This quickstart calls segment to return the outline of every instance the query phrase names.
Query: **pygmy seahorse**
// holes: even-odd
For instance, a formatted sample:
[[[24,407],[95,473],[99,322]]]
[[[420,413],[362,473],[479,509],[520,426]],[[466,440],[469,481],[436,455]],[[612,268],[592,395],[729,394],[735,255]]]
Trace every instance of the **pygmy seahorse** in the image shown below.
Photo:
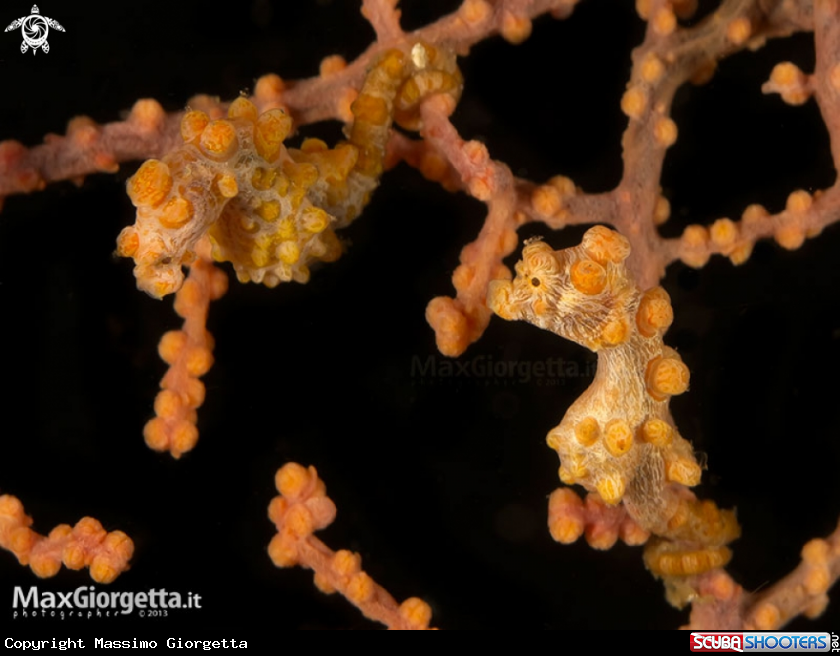
[[[669,296],[661,286],[646,291],[638,290],[623,261],[630,255],[630,245],[622,235],[600,225],[587,230],[580,246],[556,251],[543,241],[529,241],[516,268],[516,279],[491,282],[487,300],[490,308],[503,319],[522,319],[571,340],[599,354],[594,382],[568,410],[559,425],[548,433],[547,442],[561,457],[560,478],[567,485],[578,484],[599,495],[608,506],[623,503],[629,515],[643,528],[664,539],[651,543],[645,556],[649,568],[660,576],[685,576],[724,565],[731,555],[724,545],[738,536],[739,529],[732,511],[721,511],[710,501],[697,501],[688,489],[700,483],[702,471],[689,442],[680,435],[669,410],[669,399],[689,388],[689,371],[677,352],[663,343],[663,335],[674,319]]]
[[[158,298],[178,290],[183,282],[182,266],[195,260],[197,243],[206,235],[211,242],[213,259],[231,262],[241,282],[254,281],[273,287],[283,281],[307,282],[311,262],[336,260],[342,248],[333,230],[344,227],[357,217],[378,184],[392,121],[410,129],[419,129],[418,103],[431,94],[449,94],[457,101],[463,84],[453,53],[419,42],[406,51],[394,48],[385,52],[374,62],[352,107],[353,122],[345,130],[347,140],[330,149],[319,139],[306,139],[299,149],[287,148],[283,142],[293,130],[293,119],[279,107],[260,113],[251,101],[242,96],[230,104],[226,118],[212,120],[204,111],[186,111],[181,123],[182,145],[159,160],[147,160],[127,183],[128,193],[137,210],[136,224],[123,229],[118,239],[118,254],[134,258],[137,287]]]

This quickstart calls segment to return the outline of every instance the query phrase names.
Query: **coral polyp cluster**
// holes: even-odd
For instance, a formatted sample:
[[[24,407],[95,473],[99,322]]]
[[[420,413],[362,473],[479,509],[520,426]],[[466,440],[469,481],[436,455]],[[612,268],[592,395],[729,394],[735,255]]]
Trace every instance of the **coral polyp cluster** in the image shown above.
[[[111,583],[119,574],[128,569],[128,562],[134,553],[134,543],[123,531],[106,532],[99,521],[90,517],[83,518],[72,527],[66,524],[57,525],[47,536],[40,535],[30,528],[34,520],[25,513],[22,503],[15,497],[3,494],[0,498],[0,547],[10,550],[22,565],[28,565],[39,578],[55,577],[63,565],[69,569],[76,570],[88,567],[92,579],[99,583]]]
[[[278,470],[275,476],[275,486],[280,495],[274,498],[269,505],[268,514],[277,531],[268,548],[270,558],[277,567],[288,567],[297,565],[314,570],[314,583],[325,595],[339,592],[371,619],[378,621],[395,630],[420,630],[429,628],[431,609],[427,603],[416,597],[408,598],[400,604],[361,568],[361,555],[347,550],[333,551],[313,535],[314,531],[327,528],[336,518],[336,506],[326,494],[326,487],[313,466],[306,468],[296,463],[288,463]]]
[[[207,261],[206,244],[201,244],[198,258],[191,264],[188,278],[176,293],[174,307],[176,313],[184,319],[182,329],[166,332],[159,342],[158,353],[170,367],[160,383],[161,389],[154,402],[155,417],[146,423],[143,433],[147,445],[157,451],[168,451],[176,459],[194,447],[198,440],[197,409],[203,404],[206,392],[204,383],[199,379],[212,367],[214,339],[205,327],[210,301],[219,299],[227,291],[228,281],[226,274]]]

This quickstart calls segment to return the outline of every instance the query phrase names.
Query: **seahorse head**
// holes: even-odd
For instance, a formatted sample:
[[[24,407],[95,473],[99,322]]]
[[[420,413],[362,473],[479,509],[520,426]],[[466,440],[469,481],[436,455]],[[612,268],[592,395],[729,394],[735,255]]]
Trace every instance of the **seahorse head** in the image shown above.
[[[556,251],[543,241],[530,240],[523,250],[522,259],[516,266],[516,278],[511,281],[493,281],[489,287],[487,304],[497,314],[506,320],[524,320],[576,342],[594,351],[624,342],[631,328],[626,318],[639,295],[623,263],[630,251],[628,241],[618,233],[602,226],[596,226],[587,231],[580,246]]]

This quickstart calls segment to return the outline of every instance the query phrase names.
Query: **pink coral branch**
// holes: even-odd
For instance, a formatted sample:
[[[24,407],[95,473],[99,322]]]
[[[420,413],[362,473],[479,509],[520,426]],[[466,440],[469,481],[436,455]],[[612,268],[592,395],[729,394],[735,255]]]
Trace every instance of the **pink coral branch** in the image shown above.
[[[189,276],[175,297],[175,310],[184,320],[182,329],[165,333],[160,341],[159,354],[170,366],[160,383],[161,389],[156,398],[154,407],[156,416],[145,425],[144,436],[147,443],[155,451],[168,451],[176,459],[194,447],[198,439],[197,418],[196,409],[202,405],[205,397],[205,386],[199,379],[213,364],[213,338],[205,328],[210,302],[223,296],[227,289],[227,275],[215,266],[210,258],[210,244],[205,241],[198,246],[199,257],[190,267]]]
[[[320,540],[312,535],[313,531],[325,528],[335,519],[336,509],[314,467],[305,468],[297,463],[289,463],[278,470],[275,478],[276,488],[281,495],[273,499],[269,507],[269,517],[275,524],[278,532],[269,546],[269,554],[276,567],[299,565],[315,571],[315,584],[323,592],[329,594],[338,591],[369,618],[386,625],[389,629],[400,630],[427,629],[431,615],[429,605],[417,598],[410,598],[400,604],[383,588],[361,569],[361,556],[343,549],[335,553]]]
[[[510,272],[502,263],[502,258],[514,251],[518,240],[515,229],[520,215],[515,212],[516,196],[512,175],[507,166],[490,160],[487,149],[476,141],[464,142],[447,118],[453,109],[444,97],[437,96],[424,103],[421,109],[423,120],[422,136],[447,159],[460,176],[464,185],[474,197],[487,203],[488,214],[483,227],[476,241],[466,246],[461,253],[461,263],[454,273],[453,279],[457,292],[457,298],[437,297],[429,303],[426,313],[427,320],[435,331],[439,350],[446,355],[458,356],[473,342],[481,336],[489,322],[490,312],[485,302],[488,286],[491,280],[510,277]]]
[[[404,35],[399,23],[400,11],[396,9],[397,0],[362,0],[362,15],[370,22],[376,33],[378,43],[387,44],[397,41]]]
[[[700,595],[692,606],[689,629],[764,630],[778,629],[800,614],[813,619],[822,614],[829,602],[827,593],[840,576],[840,524],[828,538],[811,540],[802,549],[802,563],[787,576],[758,593],[747,593],[719,569],[700,576],[696,584]]]
[[[571,488],[560,487],[549,496],[548,525],[553,540],[565,544],[574,543],[583,534],[589,546],[601,550],[609,550],[620,539],[631,547],[643,544],[648,540],[650,533],[638,525],[628,514],[625,506],[607,506],[597,494],[588,494],[584,502]]]
[[[679,239],[662,240],[662,249],[667,263],[680,260],[694,267],[703,266],[714,253],[726,256],[736,265],[745,262],[757,241],[764,238],[773,238],[783,247],[790,250],[798,249],[806,239],[818,236],[824,228],[840,220],[840,186],[835,185],[828,189],[812,195],[803,190],[793,191],[788,198],[785,211],[771,215],[760,205],[747,206],[740,221],[734,222],[727,218],[718,219],[708,228],[697,225],[689,226]]]
[[[35,574],[41,578],[56,576],[63,563],[69,569],[77,570],[88,566],[91,578],[98,583],[110,583],[122,572],[128,569],[128,562],[133,555],[134,547],[132,540],[122,531],[106,532],[98,521],[90,517],[83,518],[74,527],[64,524],[57,526],[45,537],[28,528],[33,524],[32,518],[25,514],[23,506],[15,496],[3,495],[0,499],[0,547],[11,551],[22,565],[29,565]]]
[[[0,202],[4,196],[40,190],[48,183],[68,179],[80,181],[88,174],[96,172],[115,173],[120,162],[160,156],[175,146],[179,137],[179,114],[167,115],[155,100],[141,100],[136,103],[126,121],[98,125],[86,117],[79,117],[68,124],[66,136],[48,135],[44,144],[28,149],[16,141],[0,141]]]
[[[832,154],[836,169],[840,169],[840,9],[837,2],[821,1],[814,4],[814,34],[816,58],[815,70],[810,82],[830,137]]]

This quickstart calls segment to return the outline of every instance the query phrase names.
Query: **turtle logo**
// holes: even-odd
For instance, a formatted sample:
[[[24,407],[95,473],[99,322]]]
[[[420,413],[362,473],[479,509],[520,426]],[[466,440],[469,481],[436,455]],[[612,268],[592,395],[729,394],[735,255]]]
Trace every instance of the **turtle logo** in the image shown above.
[[[45,53],[49,53],[49,45],[47,41],[47,37],[50,27],[61,32],[65,31],[64,27],[53,19],[41,15],[37,5],[32,5],[31,15],[14,20],[9,26],[5,28],[5,33],[20,27],[22,32],[23,40],[21,47],[21,52],[26,53],[29,48],[32,48],[33,55],[37,53],[38,48],[42,48]]]

